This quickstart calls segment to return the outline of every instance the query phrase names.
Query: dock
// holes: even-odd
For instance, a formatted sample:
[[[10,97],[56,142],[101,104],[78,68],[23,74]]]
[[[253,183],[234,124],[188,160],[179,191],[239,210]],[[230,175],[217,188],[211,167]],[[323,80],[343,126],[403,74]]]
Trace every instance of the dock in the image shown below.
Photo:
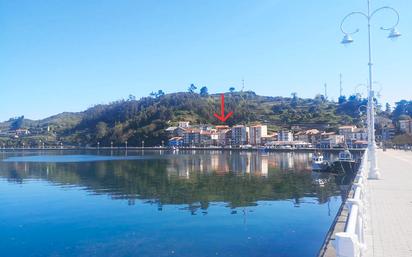
[[[408,257],[412,256],[412,152],[396,150],[388,150],[384,152],[380,150],[377,153],[378,163],[381,176],[380,180],[368,180],[368,208],[367,212],[369,221],[366,226],[365,234],[366,252],[365,256],[370,257]]]
[[[377,150],[376,154],[380,176],[376,179],[369,174],[370,162],[368,158],[368,150],[363,157],[361,165],[348,196],[331,229],[318,256],[325,257],[412,257],[412,152],[399,150]]]

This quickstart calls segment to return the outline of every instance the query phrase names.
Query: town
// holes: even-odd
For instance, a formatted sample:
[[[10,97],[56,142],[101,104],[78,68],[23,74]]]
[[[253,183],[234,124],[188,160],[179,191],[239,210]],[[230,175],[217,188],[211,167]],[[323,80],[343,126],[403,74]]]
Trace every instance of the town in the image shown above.
[[[363,149],[367,147],[368,141],[368,133],[367,128],[353,125],[347,125],[331,128],[327,125],[321,124],[311,127],[305,126],[293,125],[288,129],[282,129],[278,131],[269,131],[268,125],[259,124],[251,125],[235,125],[231,127],[227,125],[218,125],[214,126],[209,124],[193,125],[188,121],[181,121],[165,129],[169,140],[161,145],[174,148],[191,147],[208,147],[239,148],[245,149],[250,148],[283,149],[303,149],[308,148],[329,149],[338,148]],[[47,141],[45,136],[56,136],[51,125],[44,128],[26,128],[22,127],[17,129],[0,130],[1,143],[0,148],[6,148],[12,146],[6,141],[18,141],[19,143],[13,145],[15,147],[30,148],[57,148],[80,146],[82,145],[72,145],[54,140]],[[402,119],[397,122],[396,127],[390,119],[380,121],[380,129],[377,129],[376,140],[381,147],[385,146],[389,147],[410,148],[409,138],[412,136],[412,119]],[[111,142],[110,145],[104,145],[99,142],[94,145],[84,145],[87,147],[127,147],[127,141],[120,145],[116,145]],[[129,147],[144,147],[144,141],[138,146],[134,146],[129,143]]]
[[[362,148],[366,148],[368,143],[368,133],[367,128],[360,128],[353,125],[339,126],[335,132],[333,129],[323,130],[314,128],[304,129],[299,126],[293,126],[288,130],[284,129],[276,132],[269,133],[267,125],[258,124],[250,126],[242,125],[237,125],[230,127],[226,125],[219,125],[215,126],[209,125],[192,125],[187,121],[182,121],[173,126],[166,129],[170,138],[168,144],[171,147],[207,147],[211,146],[228,147],[238,147],[243,148],[258,147],[288,149],[293,148],[318,148],[325,149],[346,147],[351,149]],[[377,135],[377,139],[381,144],[392,141],[395,135],[396,129],[392,123],[388,122],[381,130],[379,135]],[[403,133],[412,134],[412,120],[399,120],[399,128]]]

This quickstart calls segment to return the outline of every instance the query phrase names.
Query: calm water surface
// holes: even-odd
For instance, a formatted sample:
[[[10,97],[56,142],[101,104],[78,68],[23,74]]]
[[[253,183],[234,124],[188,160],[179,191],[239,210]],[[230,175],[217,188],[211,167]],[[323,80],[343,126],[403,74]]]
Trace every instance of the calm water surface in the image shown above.
[[[55,151],[31,152],[26,150],[18,152],[0,152],[0,256],[145,256],[149,257],[174,256],[232,256],[241,257],[290,256],[303,257],[316,255],[341,203],[347,185],[341,177],[311,173],[309,153],[249,153],[210,151],[190,151],[177,153],[156,151],[113,151]]]

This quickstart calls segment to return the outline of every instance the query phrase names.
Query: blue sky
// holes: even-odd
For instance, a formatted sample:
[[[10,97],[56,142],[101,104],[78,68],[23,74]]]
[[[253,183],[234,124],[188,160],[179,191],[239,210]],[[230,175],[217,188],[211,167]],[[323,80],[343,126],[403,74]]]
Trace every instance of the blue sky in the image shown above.
[[[336,99],[339,94],[339,73],[343,74],[344,93],[365,92],[364,87],[356,85],[367,82],[367,56],[366,23],[357,17],[347,23],[348,28],[360,28],[361,32],[354,35],[355,43],[347,48],[339,44],[342,37],[339,27],[342,17],[353,10],[366,10],[366,0],[178,0],[62,0],[45,1],[0,0],[0,88],[2,96],[0,102],[0,121],[20,114],[33,119],[43,118],[64,111],[80,111],[93,105],[124,98],[131,94],[141,97],[161,88],[166,92],[185,91],[191,83],[208,87],[210,92],[222,92],[233,86],[239,89],[243,77],[245,81],[245,90],[252,90],[262,95],[287,96],[296,91],[300,97],[311,97],[323,92],[323,85],[327,82],[329,96]],[[383,13],[374,17],[373,44],[375,80],[383,102],[393,102],[403,98],[412,99],[412,79],[410,74],[412,57],[412,0],[372,0],[373,7],[378,7],[389,4],[400,11],[401,19],[398,29],[404,34],[396,43],[386,39],[387,32],[380,31],[379,27],[394,22],[394,16],[390,13]]]

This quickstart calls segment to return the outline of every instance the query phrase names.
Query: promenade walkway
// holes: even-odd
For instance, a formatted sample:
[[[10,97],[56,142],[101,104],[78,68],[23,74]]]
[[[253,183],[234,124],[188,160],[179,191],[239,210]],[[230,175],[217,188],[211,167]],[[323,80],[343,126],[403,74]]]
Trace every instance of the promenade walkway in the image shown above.
[[[366,256],[371,257],[412,257],[412,152],[389,150],[385,152],[379,150],[377,154],[379,167],[381,174],[381,180],[368,180],[368,194],[369,208],[368,212],[370,217],[365,236],[367,248]]]

